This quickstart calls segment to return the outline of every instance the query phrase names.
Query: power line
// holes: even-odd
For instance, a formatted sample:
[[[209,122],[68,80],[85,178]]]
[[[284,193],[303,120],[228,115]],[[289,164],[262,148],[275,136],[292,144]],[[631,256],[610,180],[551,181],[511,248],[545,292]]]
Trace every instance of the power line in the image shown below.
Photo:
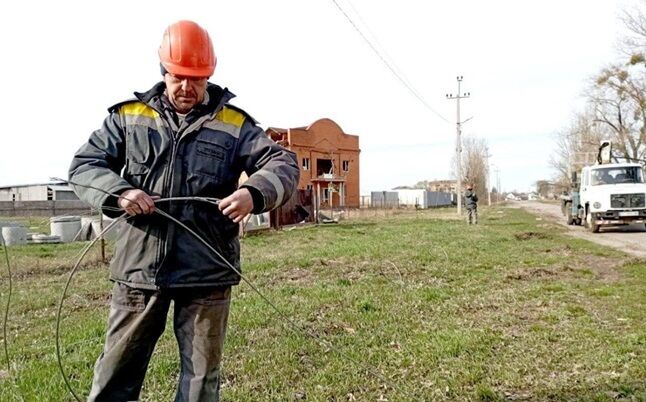
[[[398,80],[409,90],[411,94],[421,102],[427,109],[447,123],[451,124],[451,122],[430,106],[419,94],[395,69],[385,58],[382,54],[366,36],[336,0],[331,0],[337,8],[345,17],[368,45]]]
[[[414,91],[416,96],[423,99],[419,91],[413,86],[411,82],[406,75],[394,60],[394,58],[390,55],[386,49],[380,42],[376,34],[371,30],[369,25],[365,21],[362,17],[360,12],[354,7],[353,3],[349,0],[344,0],[350,7],[362,25],[367,31],[370,37],[369,39],[372,43],[376,45],[375,47],[380,50],[384,57],[398,74],[402,79],[408,85],[412,91]]]
[[[358,19],[361,24],[366,30],[369,35],[369,39],[381,52],[393,67],[407,84],[419,95],[419,91],[414,88],[408,78],[395,62],[392,56],[388,52],[384,46],[380,43],[379,39],[375,33],[371,30],[369,25],[365,21],[358,10],[353,4],[350,0],[344,0],[350,7],[353,13]]]

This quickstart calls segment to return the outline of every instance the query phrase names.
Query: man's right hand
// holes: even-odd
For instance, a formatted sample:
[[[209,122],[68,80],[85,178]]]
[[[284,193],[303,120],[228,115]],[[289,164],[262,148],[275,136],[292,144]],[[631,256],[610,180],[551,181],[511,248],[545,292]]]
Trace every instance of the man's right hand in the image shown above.
[[[131,189],[123,192],[118,199],[118,205],[126,211],[129,215],[150,214],[154,213],[155,209],[154,200],[159,198],[159,196],[150,196],[143,191],[138,189]]]

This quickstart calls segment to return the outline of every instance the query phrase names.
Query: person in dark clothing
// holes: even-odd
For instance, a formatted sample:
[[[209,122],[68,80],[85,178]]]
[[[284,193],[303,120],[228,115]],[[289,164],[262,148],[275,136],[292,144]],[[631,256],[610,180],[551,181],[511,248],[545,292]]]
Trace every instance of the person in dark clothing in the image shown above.
[[[467,224],[478,224],[478,215],[477,206],[478,198],[474,191],[472,185],[468,185],[467,190],[465,194],[465,203],[467,215]]]
[[[174,306],[173,326],[178,345],[181,366],[175,402],[210,402],[219,400],[220,364],[226,331],[232,285],[238,284],[240,265],[239,223],[247,214],[271,211],[289,200],[299,181],[299,168],[294,154],[273,142],[246,112],[228,103],[234,95],[226,89],[209,82],[217,62],[208,32],[192,21],[180,21],[169,26],[164,34],[159,54],[163,80],[147,91],[111,107],[103,124],[75,154],[69,171],[70,181],[79,197],[107,215],[118,216],[117,207],[132,217],[121,227],[109,278],[114,282],[105,345],[96,363],[89,401],[138,401],[148,365],[157,341],[163,332],[171,302]],[[220,253],[221,258],[182,227],[153,212],[158,208],[170,214],[196,233]],[[221,199],[218,205],[186,201],[158,202],[160,198],[205,197]],[[243,171],[250,178],[239,187],[238,181]]]

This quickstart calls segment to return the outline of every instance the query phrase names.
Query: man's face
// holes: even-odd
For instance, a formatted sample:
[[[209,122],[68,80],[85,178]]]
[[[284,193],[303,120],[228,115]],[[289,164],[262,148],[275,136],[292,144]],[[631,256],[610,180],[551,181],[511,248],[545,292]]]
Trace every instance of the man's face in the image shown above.
[[[166,73],[163,78],[167,88],[167,96],[178,113],[185,114],[189,112],[193,107],[203,101],[208,81],[207,77],[202,78],[178,76],[168,73]]]

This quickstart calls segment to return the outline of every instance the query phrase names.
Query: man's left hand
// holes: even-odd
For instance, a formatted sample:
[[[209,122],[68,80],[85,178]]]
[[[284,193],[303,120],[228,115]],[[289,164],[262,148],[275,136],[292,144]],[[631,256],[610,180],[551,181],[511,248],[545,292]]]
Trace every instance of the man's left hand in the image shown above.
[[[240,222],[241,220],[253,210],[253,200],[251,194],[247,188],[241,188],[219,202],[218,206],[224,215],[228,217],[236,223]]]

